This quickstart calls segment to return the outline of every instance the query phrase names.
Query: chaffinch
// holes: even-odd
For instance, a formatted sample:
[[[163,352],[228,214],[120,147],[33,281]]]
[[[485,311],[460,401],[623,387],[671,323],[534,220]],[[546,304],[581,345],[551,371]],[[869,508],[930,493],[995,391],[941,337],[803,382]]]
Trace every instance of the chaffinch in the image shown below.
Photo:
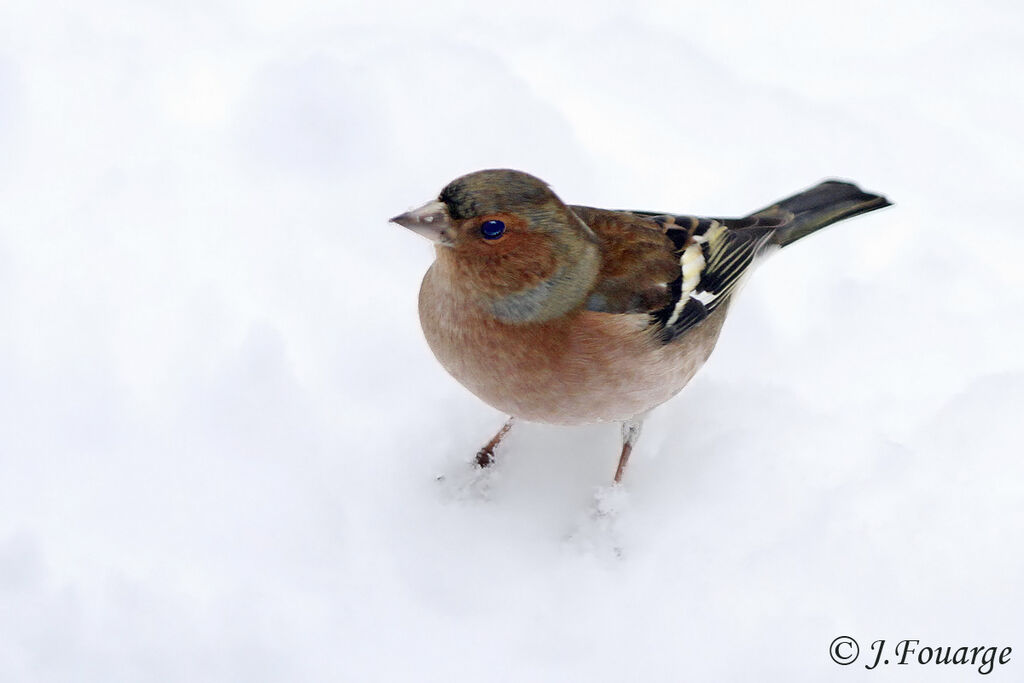
[[[484,402],[511,416],[499,432],[476,455],[477,466],[490,466],[496,447],[516,419],[566,425],[618,420],[622,425],[622,448],[614,482],[619,484],[646,413],[678,393],[708,358],[718,338],[733,294],[761,256],[837,221],[890,205],[884,197],[864,192],[851,183],[829,180],[741,219],[718,219],[640,211],[616,211],[564,204],[542,180],[519,171],[502,169],[473,172],[449,183],[435,200],[391,220],[435,242],[436,259],[423,279],[419,295],[419,316],[428,344],[444,368]]]

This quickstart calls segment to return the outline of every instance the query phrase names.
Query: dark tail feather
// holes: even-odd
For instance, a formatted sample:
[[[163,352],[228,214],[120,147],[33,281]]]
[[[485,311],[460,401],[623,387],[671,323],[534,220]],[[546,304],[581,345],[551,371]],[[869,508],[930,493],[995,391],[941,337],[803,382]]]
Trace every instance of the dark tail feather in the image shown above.
[[[809,234],[834,223],[854,216],[891,205],[885,197],[864,192],[854,184],[835,180],[829,180],[752,214],[751,218],[781,219],[783,223],[772,238],[772,242],[781,246],[785,246]]]

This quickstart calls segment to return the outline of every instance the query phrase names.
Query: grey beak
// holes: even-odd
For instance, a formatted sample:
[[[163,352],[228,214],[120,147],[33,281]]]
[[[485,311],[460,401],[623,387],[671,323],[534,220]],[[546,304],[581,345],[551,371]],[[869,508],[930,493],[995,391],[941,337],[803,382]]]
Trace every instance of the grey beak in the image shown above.
[[[450,218],[446,205],[439,201],[432,201],[419,208],[397,216],[389,220],[403,226],[437,243],[447,242],[445,230],[450,227]]]

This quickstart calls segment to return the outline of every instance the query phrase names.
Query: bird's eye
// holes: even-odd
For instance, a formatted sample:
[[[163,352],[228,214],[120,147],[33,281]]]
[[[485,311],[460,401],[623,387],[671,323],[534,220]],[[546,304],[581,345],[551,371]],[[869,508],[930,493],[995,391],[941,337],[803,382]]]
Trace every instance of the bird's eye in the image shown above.
[[[500,238],[505,231],[505,223],[499,220],[488,220],[481,224],[480,229],[482,236],[486,239],[492,240]]]

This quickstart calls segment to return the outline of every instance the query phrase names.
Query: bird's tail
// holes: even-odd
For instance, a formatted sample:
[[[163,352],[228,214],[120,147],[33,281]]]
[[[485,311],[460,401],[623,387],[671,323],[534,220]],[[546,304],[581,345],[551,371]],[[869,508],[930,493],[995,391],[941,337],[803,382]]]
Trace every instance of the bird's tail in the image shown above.
[[[781,224],[773,236],[771,242],[780,246],[785,246],[809,234],[834,223],[854,216],[891,205],[885,197],[864,192],[854,184],[836,180],[829,180],[750,215],[750,218],[762,218],[780,220]]]

